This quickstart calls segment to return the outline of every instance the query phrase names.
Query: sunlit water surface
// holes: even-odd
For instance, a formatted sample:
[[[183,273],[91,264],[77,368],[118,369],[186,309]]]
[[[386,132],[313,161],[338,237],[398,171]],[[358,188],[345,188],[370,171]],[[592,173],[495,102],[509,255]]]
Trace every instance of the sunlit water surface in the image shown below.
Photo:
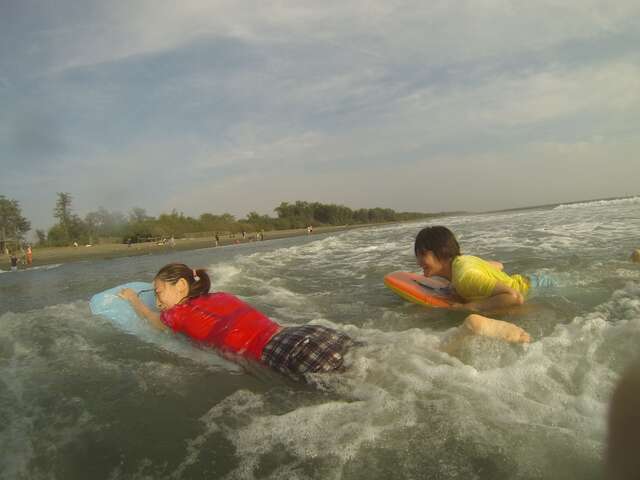
[[[426,222],[359,229],[345,232],[161,255],[68,264],[24,272],[0,273],[0,479],[200,479],[207,478],[368,479],[410,478],[421,479],[601,479],[608,400],[624,367],[634,358],[640,339],[640,268],[629,261],[631,250],[640,247],[640,199],[634,198],[530,210],[438,219],[458,234],[464,252],[504,261],[507,272],[550,273],[560,285],[531,299],[531,308],[505,317],[529,331],[535,341],[524,348],[485,338],[469,338],[454,357],[439,350],[439,345],[465,317],[462,313],[425,308],[405,302],[384,287],[382,277],[392,270],[417,270],[412,253],[413,237]],[[214,289],[235,293],[283,324],[319,323],[339,329],[367,343],[348,356],[348,372],[330,377],[325,391],[296,385],[258,367],[241,368],[180,338],[154,333],[141,337],[122,332],[105,319],[91,315],[87,301],[93,293],[133,280],[149,281],[161,266],[174,260],[209,269]]]

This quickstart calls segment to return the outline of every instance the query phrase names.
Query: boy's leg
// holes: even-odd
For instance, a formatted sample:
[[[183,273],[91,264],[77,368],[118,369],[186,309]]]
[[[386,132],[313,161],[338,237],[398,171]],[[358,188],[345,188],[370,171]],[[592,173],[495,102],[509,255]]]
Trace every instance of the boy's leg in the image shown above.
[[[464,341],[469,335],[478,335],[498,338],[511,343],[529,343],[531,339],[530,335],[523,329],[511,323],[493,319],[476,314],[473,314],[468,316],[460,327],[454,333],[444,340],[439,349],[453,356],[457,352],[458,352]]]
[[[504,340],[511,343],[527,343],[531,341],[530,335],[523,329],[511,323],[486,317],[476,314],[472,314],[467,317],[460,329],[466,329],[473,334],[497,338]]]

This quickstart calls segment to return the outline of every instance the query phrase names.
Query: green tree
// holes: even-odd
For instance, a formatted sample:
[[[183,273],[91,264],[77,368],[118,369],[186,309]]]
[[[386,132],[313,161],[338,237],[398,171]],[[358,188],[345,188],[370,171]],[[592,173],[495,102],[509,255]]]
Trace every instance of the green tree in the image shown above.
[[[254,211],[253,211],[248,214],[246,218],[245,223],[250,224],[256,231],[261,230],[266,230],[270,228],[273,223],[273,219],[266,215],[261,215]]]
[[[69,242],[70,236],[69,228],[71,223],[71,205],[72,199],[71,194],[64,192],[58,192],[57,194],[58,198],[54,210],[54,216],[58,221],[59,228],[55,230],[54,235],[56,241]]]
[[[150,220],[154,218],[148,215],[145,209],[138,207],[133,207],[129,213],[129,222],[134,223],[141,223]]]
[[[23,237],[31,228],[30,222],[22,215],[21,209],[18,201],[6,198],[4,195],[0,195],[0,240],[3,248],[7,240],[12,239],[17,244],[22,241]]]
[[[86,242],[89,238],[89,229],[83,220],[72,212],[71,206],[72,200],[71,194],[64,192],[57,192],[58,197],[54,211],[54,217],[58,220],[58,224],[50,229],[48,235],[48,242],[54,245],[67,245],[72,241]]]
[[[47,242],[47,238],[45,230],[37,229],[36,234],[38,238],[38,245],[43,246],[45,246]]]
[[[85,223],[92,233],[93,235],[97,235],[99,237],[110,237],[122,235],[124,229],[127,224],[127,219],[121,212],[110,212],[103,207],[98,207],[100,208],[96,211],[89,212],[85,217]]]

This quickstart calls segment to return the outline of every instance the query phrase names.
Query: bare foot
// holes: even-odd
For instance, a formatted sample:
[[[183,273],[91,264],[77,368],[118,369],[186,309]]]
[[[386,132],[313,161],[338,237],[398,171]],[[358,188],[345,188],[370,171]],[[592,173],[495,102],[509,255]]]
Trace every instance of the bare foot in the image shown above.
[[[523,329],[511,323],[486,317],[476,314],[471,314],[465,320],[463,326],[470,330],[473,334],[497,338],[504,340],[511,343],[529,343],[531,339],[530,335]]]

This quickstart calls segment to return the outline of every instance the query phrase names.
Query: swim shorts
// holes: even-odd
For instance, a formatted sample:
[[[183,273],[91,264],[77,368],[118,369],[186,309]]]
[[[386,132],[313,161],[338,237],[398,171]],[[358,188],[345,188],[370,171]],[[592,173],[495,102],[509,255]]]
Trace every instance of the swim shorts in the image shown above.
[[[319,373],[343,370],[344,355],[350,347],[357,343],[347,335],[332,329],[316,325],[304,325],[306,326],[287,327],[274,335],[264,348],[261,357],[261,362],[271,368],[291,377],[298,379],[308,373]]]
[[[529,284],[531,288],[548,288],[557,287],[558,285],[554,279],[547,275],[539,273],[528,275]]]

